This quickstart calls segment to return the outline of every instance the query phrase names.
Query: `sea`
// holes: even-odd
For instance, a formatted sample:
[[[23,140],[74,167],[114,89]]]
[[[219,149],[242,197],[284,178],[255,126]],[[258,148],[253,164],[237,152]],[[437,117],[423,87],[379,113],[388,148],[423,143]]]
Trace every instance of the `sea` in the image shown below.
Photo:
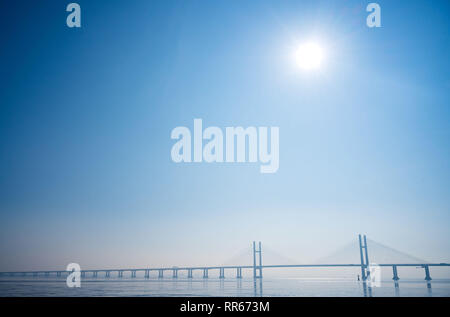
[[[65,278],[47,277],[28,277],[9,277],[0,279],[0,297],[70,297],[74,296],[93,297],[120,297],[137,296],[190,297],[205,296],[228,297],[257,297],[261,296],[274,297],[410,297],[450,297],[450,279],[438,279],[428,282],[421,279],[413,280],[401,280],[397,283],[391,280],[382,281],[376,286],[370,286],[354,279],[342,278],[269,278],[258,279],[248,278],[239,279],[233,278],[210,278],[206,279],[200,278],[149,278],[87,278],[82,280],[80,287],[71,288],[67,286]]]

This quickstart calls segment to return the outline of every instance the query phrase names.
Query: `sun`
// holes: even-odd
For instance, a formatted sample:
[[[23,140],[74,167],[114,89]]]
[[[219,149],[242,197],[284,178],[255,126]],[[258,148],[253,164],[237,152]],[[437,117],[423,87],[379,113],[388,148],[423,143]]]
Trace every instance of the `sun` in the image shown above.
[[[295,53],[295,57],[297,65],[302,69],[307,70],[312,70],[320,68],[324,57],[323,49],[320,45],[314,42],[309,42],[303,44],[298,47]]]

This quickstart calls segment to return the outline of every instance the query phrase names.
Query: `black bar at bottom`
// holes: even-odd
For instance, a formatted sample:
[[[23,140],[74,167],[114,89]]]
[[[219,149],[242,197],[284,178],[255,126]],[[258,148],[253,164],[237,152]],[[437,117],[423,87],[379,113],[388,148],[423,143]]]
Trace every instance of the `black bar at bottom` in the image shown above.
[[[104,313],[110,311],[116,313],[120,311],[127,313],[138,309],[147,315],[155,313],[164,313],[181,315],[196,314],[207,316],[226,316],[234,313],[258,315],[266,315],[291,316],[304,314],[317,313],[336,310],[350,313],[361,309],[368,310],[372,313],[377,312],[385,314],[387,308],[404,313],[405,309],[413,311],[425,307],[433,307],[433,309],[449,309],[449,298],[339,298],[327,297],[323,298],[289,297],[193,297],[186,298],[180,297],[126,297],[120,298],[112,297],[76,298],[72,297],[68,298],[29,297],[27,298],[0,298],[1,307],[11,306],[17,311],[25,307],[39,310],[52,311],[61,311],[61,309],[68,309],[72,312],[89,312],[96,311]]]

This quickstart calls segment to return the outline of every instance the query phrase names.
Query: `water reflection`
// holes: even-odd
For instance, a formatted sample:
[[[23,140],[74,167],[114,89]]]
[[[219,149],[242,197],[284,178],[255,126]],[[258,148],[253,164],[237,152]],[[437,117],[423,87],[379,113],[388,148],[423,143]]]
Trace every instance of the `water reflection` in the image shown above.
[[[363,296],[366,297],[372,297],[372,287],[367,285],[367,284],[364,280],[363,285]]]
[[[398,280],[395,280],[394,284],[395,288],[394,286],[395,291],[394,296],[396,297],[400,297],[400,292]]]
[[[255,297],[259,296],[262,297],[263,295],[263,283],[262,278],[257,278],[253,280],[254,288],[254,295]]]
[[[429,297],[432,297],[432,289],[431,282],[429,281],[427,281],[427,292]]]
[[[362,284],[363,288],[363,296],[366,297],[371,297],[373,296],[372,292],[372,288],[376,293],[376,286],[374,289],[369,285],[367,283],[363,282]],[[400,284],[397,279],[394,282],[394,296],[397,297],[401,297],[400,290]],[[427,294],[428,298],[433,296],[432,287],[431,281],[426,281]]]

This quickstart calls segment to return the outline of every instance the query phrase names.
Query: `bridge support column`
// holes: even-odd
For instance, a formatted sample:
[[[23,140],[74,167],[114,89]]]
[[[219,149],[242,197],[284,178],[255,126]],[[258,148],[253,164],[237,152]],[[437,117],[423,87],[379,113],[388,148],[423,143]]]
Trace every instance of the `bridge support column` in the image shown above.
[[[392,266],[393,270],[393,279],[394,281],[398,281],[399,279],[397,271],[397,266],[393,265],[395,266]]]
[[[122,278],[123,276],[123,272],[124,271],[120,270],[118,272],[118,278]]]
[[[242,278],[242,269],[243,268],[239,267],[237,269],[237,278],[240,279]]]
[[[203,278],[208,278],[208,269],[203,269]]]
[[[188,269],[188,278],[193,278],[193,270],[192,269]]]
[[[425,276],[426,274],[425,279],[427,281],[431,281],[432,279],[430,275],[429,268],[429,266],[427,265],[424,266],[425,272]]]
[[[173,269],[172,279],[173,278],[178,278],[178,270],[177,269]]]
[[[145,278],[148,279],[149,279],[150,275],[150,270],[145,270]]]
[[[363,245],[361,236],[359,233],[359,245],[360,251],[361,269],[361,273],[362,281],[365,282],[367,278],[366,274],[368,265],[367,244]],[[364,257],[363,249],[365,249],[365,255]],[[366,242],[366,240],[364,235],[364,239]],[[366,263],[365,261],[366,259]]]
[[[81,272],[81,277],[84,278],[85,278],[86,272],[84,271]]]
[[[60,277],[61,276],[61,272],[59,271],[56,273],[57,277]]]
[[[158,278],[163,278],[163,276],[164,272],[163,274],[164,271],[160,269],[159,271],[158,269]]]
[[[224,272],[224,268],[220,268],[219,271],[219,278],[221,279],[225,278]]]
[[[110,271],[105,271],[105,277],[108,278],[110,277]]]
[[[96,278],[98,277],[98,272],[96,271],[93,272],[93,277]]]
[[[136,270],[132,270],[131,273],[131,278],[136,278]]]
[[[261,242],[259,242],[259,248],[257,251],[256,247],[256,243],[257,242],[253,241],[253,272],[254,278],[262,278],[262,255]],[[258,253],[259,266],[258,264],[257,266],[257,258],[256,254]],[[259,274],[256,273],[260,272],[259,273]]]
[[[262,278],[263,277],[262,270],[262,253],[261,242],[259,242],[259,252],[258,250],[259,254],[259,278]]]
[[[368,251],[367,244],[366,235],[364,235],[364,246],[365,254],[366,270],[366,275],[368,279],[370,276],[370,268],[368,271],[367,269],[369,266],[369,262]]]

